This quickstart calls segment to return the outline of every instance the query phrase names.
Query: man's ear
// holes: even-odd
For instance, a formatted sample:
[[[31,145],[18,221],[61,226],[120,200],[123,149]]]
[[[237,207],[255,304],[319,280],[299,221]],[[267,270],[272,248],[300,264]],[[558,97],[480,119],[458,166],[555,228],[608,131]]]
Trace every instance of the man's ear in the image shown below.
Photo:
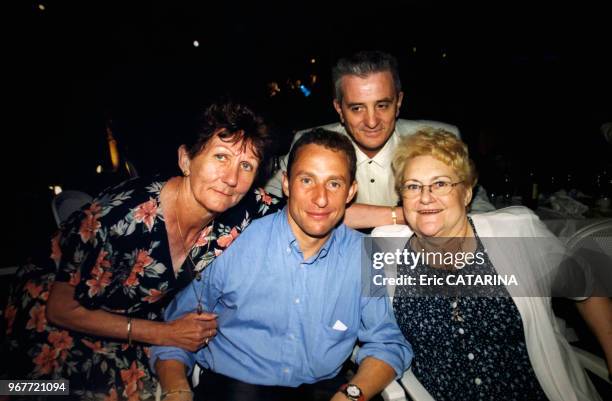
[[[187,150],[184,145],[181,145],[178,149],[178,165],[184,176],[189,176],[190,172],[190,160],[191,160],[187,151]]]
[[[399,116],[400,110],[402,103],[403,99],[403,95],[404,95],[402,91],[401,90],[398,94],[398,97],[396,109],[396,118]]]
[[[290,195],[289,185],[289,181],[287,171],[284,171],[282,175],[282,189],[284,194],[288,199]]]
[[[357,182],[355,179],[349,188],[349,189],[347,197],[346,204],[350,203],[353,199],[357,192],[358,186]]]
[[[338,114],[341,122],[344,123],[344,119],[342,111],[342,107],[340,102],[339,100],[334,98],[333,103],[334,108]]]

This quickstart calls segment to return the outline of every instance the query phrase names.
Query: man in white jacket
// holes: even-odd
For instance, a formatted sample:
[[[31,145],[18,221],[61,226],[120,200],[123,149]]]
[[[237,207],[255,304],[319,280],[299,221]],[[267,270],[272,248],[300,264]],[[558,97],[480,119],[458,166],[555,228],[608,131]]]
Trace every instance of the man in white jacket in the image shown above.
[[[347,210],[347,214],[357,216],[365,227],[403,221],[403,215],[394,211],[399,199],[396,192],[391,163],[393,153],[401,137],[411,135],[423,127],[442,128],[460,137],[459,129],[453,125],[432,121],[398,119],[403,97],[397,62],[393,56],[379,51],[363,51],[338,61],[332,71],[335,90],[334,107],[340,117],[340,122],[321,127],[349,136],[354,144],[357,155],[357,173],[356,177],[359,187],[355,203]],[[266,191],[282,197],[281,178],[287,161],[285,156],[281,161],[280,168],[267,184]],[[495,210],[485,197],[477,199],[475,211]],[[295,141],[304,131],[296,133]]]

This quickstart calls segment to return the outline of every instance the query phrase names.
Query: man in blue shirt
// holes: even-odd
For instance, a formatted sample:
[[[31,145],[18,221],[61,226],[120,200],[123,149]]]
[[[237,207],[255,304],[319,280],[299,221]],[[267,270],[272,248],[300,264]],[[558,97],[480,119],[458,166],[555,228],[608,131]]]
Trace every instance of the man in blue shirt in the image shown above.
[[[202,281],[195,281],[181,292],[166,310],[166,319],[171,320],[193,311],[200,305],[218,315],[218,333],[208,345],[195,353],[172,347],[153,347],[151,362],[158,374],[167,399],[190,399],[191,395],[186,377],[196,362],[205,369],[196,396],[206,400],[296,400],[300,399],[365,400],[371,398],[408,367],[412,357],[412,351],[397,326],[387,297],[362,294],[361,255],[362,235],[339,223],[356,191],[355,172],[355,152],[349,138],[336,133],[318,129],[303,135],[292,148],[288,161],[288,171],[283,180],[283,190],[288,198],[287,206],[280,212],[255,221],[205,272]],[[333,389],[319,399],[314,396],[324,386],[316,386],[337,377],[344,362],[350,355],[358,339],[361,345],[357,358],[359,369],[349,384]]]

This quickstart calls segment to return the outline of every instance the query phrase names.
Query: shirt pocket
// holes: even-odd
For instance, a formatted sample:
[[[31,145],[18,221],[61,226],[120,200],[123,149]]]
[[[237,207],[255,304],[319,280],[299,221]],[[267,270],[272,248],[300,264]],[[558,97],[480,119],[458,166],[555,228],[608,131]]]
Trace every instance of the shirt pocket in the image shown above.
[[[335,329],[327,323],[317,323],[311,341],[310,349],[307,353],[309,359],[310,375],[318,380],[330,377],[335,373],[350,356],[357,340],[357,327],[344,323],[346,326],[346,330],[341,330]]]

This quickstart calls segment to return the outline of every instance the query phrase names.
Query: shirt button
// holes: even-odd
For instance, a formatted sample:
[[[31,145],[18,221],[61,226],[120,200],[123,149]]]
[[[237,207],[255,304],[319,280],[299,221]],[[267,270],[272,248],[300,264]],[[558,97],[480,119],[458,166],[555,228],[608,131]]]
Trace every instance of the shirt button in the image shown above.
[[[288,253],[292,252],[291,251],[291,250],[288,246],[286,249],[287,254]]]
[[[369,181],[372,183],[376,182],[375,181],[375,179],[373,178]]]
[[[368,164],[372,164],[373,160],[369,160],[371,161],[368,161]]]
[[[469,360],[473,360],[474,358],[474,357],[473,353],[469,353],[467,356]]]
[[[474,381],[476,385],[480,385],[482,382],[483,381],[479,378],[476,378]]]
[[[462,328],[459,328],[458,331],[459,334],[463,335],[465,332],[466,331]]]
[[[286,375],[287,374],[289,373],[289,369],[288,368],[284,368],[283,371]]]
[[[300,298],[295,298],[294,302],[297,304],[301,303],[300,302]]]

